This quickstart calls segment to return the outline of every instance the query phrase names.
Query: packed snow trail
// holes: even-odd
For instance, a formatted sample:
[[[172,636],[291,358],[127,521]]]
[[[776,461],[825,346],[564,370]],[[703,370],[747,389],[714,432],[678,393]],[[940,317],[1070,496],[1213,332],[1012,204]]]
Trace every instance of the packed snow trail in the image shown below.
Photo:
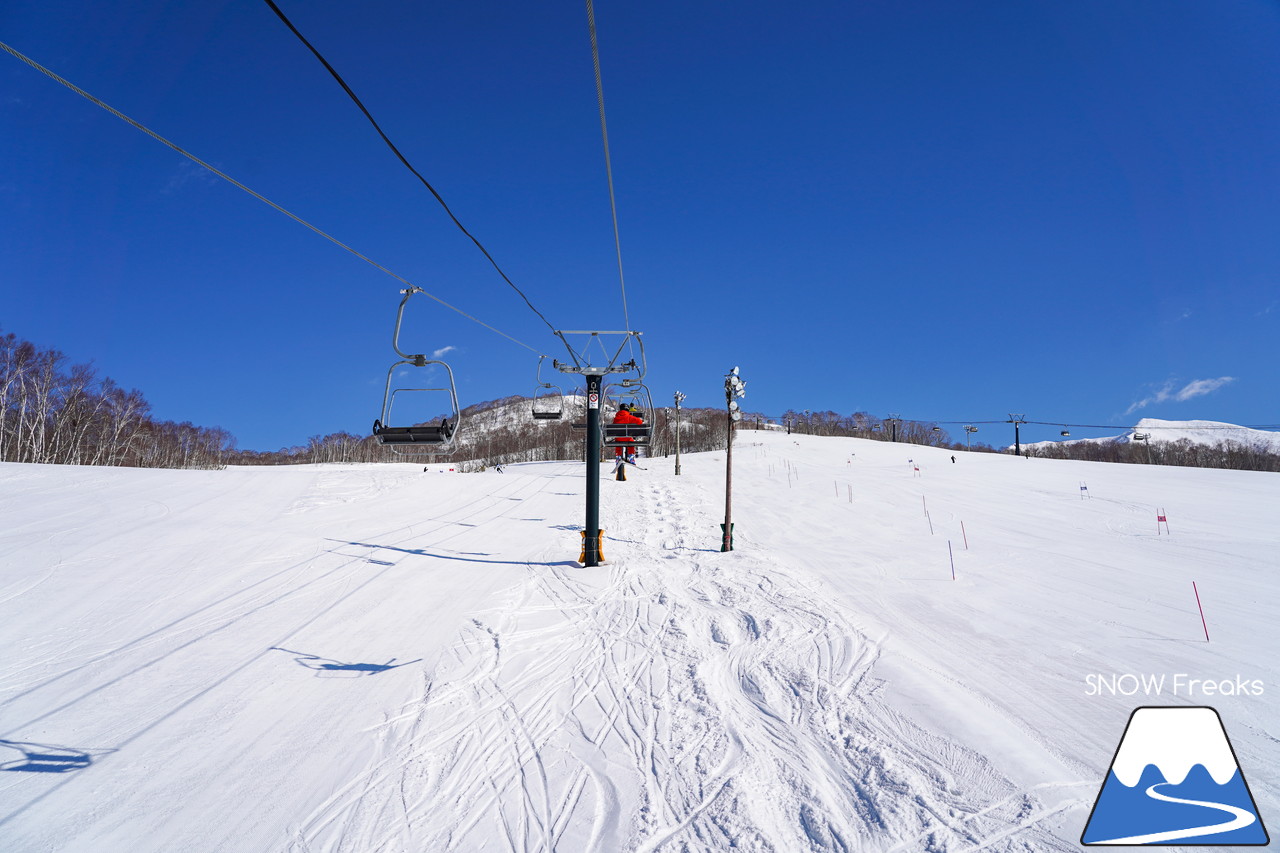
[[[56,825],[57,850],[278,849],[284,842],[237,848],[244,833],[232,821],[198,827],[171,819],[141,843],[125,840],[143,812],[176,798],[184,809],[210,788],[188,780],[235,777],[250,755],[271,756],[244,785],[256,802],[315,802],[312,793],[296,785],[295,776],[331,773],[349,760],[349,729],[370,711],[319,682],[313,687],[296,675],[373,675],[392,668],[359,661],[389,659],[360,649],[401,650],[407,640],[420,647],[434,630],[443,640],[455,634],[457,621],[514,567],[495,562],[483,580],[458,583],[433,570],[483,558],[474,548],[488,534],[521,521],[519,513],[564,500],[550,495],[555,471],[495,482],[457,480],[449,500],[427,515],[417,494],[426,480],[420,466],[354,467],[282,471],[267,478],[253,469],[224,472],[97,471],[96,481],[126,485],[104,509],[82,515],[93,535],[68,537],[43,514],[9,542],[31,542],[22,553],[52,551],[50,574],[61,583],[30,586],[6,606],[5,623],[14,633],[14,656],[0,667],[0,737],[6,771],[0,778],[0,831],[16,849],[44,849],[36,839]],[[51,469],[50,505],[65,505],[82,490],[71,469]],[[375,707],[404,694],[390,674],[360,690]],[[347,648],[336,669],[316,671],[305,662],[313,649]],[[430,602],[442,625],[421,624],[421,609],[384,606],[397,599]],[[30,756],[70,755],[54,772]],[[111,781],[86,801],[83,790],[97,778]],[[431,597],[449,589],[456,616]],[[351,503],[364,504],[366,519],[350,520]],[[100,565],[129,566],[126,573],[102,573]],[[8,466],[4,474],[33,466]]]
[[[1267,474],[1018,459],[885,443],[743,432],[734,454],[736,551],[719,553],[725,455],[689,453],[679,478],[658,458],[624,483],[602,480],[605,566],[578,567],[584,483],[582,463],[532,463],[466,476],[441,465],[323,465],[199,472],[0,465],[0,833],[5,849],[75,853],[410,851],[858,851],[862,853],[1038,853],[1073,850],[1134,705],[1203,701],[1201,695],[1115,695],[1089,689],[1093,674],[1279,683],[1274,587],[1280,478]],[[1264,819],[1280,807],[1280,741],[1273,697],[1245,690],[1213,696]],[[1155,535],[1152,506],[1168,506],[1177,535]],[[1198,580],[1214,641],[1205,643],[1190,582]]]
[[[527,577],[500,607],[475,615],[448,658],[424,684],[423,695],[383,723],[376,760],[296,828],[295,851],[471,850],[484,848],[496,825],[507,850],[886,850],[905,839],[920,849],[976,849],[993,836],[1024,829],[1017,850],[1070,850],[1025,820],[1037,804],[995,773],[981,756],[922,730],[876,699],[877,681],[869,675],[879,648],[819,585],[755,554],[714,552],[693,547],[714,524],[675,498],[670,486],[633,482],[631,491],[612,491],[605,505],[607,567],[589,571],[571,563],[530,564]]]

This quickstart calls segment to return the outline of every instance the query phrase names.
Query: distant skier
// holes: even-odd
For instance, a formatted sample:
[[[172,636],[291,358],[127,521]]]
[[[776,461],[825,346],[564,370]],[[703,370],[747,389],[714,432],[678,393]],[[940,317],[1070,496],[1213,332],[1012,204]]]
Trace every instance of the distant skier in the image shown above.
[[[953,464],[956,463],[956,456],[952,455],[951,458],[951,460]]]

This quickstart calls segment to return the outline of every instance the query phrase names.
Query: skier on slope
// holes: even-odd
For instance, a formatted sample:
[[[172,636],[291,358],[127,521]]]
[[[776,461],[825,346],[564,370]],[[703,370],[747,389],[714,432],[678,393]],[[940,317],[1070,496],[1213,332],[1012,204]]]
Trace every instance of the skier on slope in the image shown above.
[[[627,463],[636,464],[636,449],[631,446],[615,446],[616,470],[616,480],[626,481],[623,465]],[[637,406],[632,403],[619,408],[612,421],[613,424],[634,425],[643,425],[643,419]],[[625,436],[617,439],[619,443],[633,444],[634,439]]]

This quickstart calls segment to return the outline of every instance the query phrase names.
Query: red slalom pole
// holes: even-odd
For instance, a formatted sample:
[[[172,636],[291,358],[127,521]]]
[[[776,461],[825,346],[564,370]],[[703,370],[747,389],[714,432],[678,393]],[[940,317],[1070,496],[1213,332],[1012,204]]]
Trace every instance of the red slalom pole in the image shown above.
[[[1193,588],[1202,620],[1202,628],[1203,626],[1207,644],[1209,641],[1209,636],[1201,602],[1198,593],[1198,589],[1194,580],[1193,582]]]
[[[967,541],[967,534],[965,530],[964,523],[965,522],[961,521],[962,533],[963,538],[964,536],[965,549],[968,550],[969,548]]]

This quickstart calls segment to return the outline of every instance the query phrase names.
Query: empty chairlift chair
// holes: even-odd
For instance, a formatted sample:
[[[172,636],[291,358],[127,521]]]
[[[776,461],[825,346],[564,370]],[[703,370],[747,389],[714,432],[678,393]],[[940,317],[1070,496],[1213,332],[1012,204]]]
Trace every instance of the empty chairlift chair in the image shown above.
[[[415,457],[448,455],[453,452],[460,422],[455,381],[450,367],[446,362],[419,354],[408,354],[401,350],[398,342],[405,306],[411,296],[423,291],[415,286],[401,292],[405,294],[398,309],[393,338],[393,348],[400,357],[388,370],[381,415],[373,424],[373,434],[379,443],[390,447],[397,453]],[[443,367],[446,384],[435,377],[432,366]],[[436,423],[435,418],[446,405],[449,411]],[[419,420],[414,414],[428,415]],[[397,398],[402,404],[396,409]]]
[[[564,395],[560,387],[549,382],[541,382],[541,366],[547,356],[542,355],[539,361],[537,382],[532,399],[531,412],[534,420],[559,420],[563,418],[564,408]]]

